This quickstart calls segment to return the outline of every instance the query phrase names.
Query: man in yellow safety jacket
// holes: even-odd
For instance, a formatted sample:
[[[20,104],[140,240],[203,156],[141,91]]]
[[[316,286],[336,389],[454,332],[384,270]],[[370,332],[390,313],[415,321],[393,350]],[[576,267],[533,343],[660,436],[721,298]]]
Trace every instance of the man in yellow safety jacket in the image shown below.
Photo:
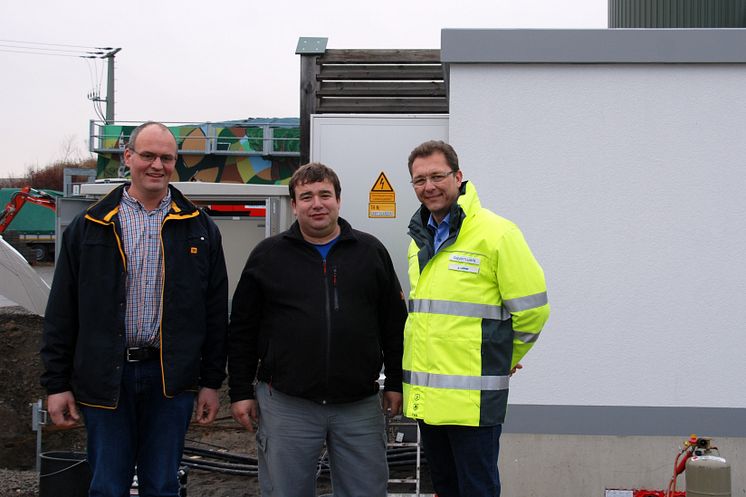
[[[463,180],[455,150],[443,141],[428,141],[415,148],[410,155],[408,164],[415,192],[422,205],[410,222],[409,233],[412,238],[408,254],[408,269],[411,286],[408,318],[404,334],[403,379],[404,415],[418,420],[435,490],[439,497],[496,497],[501,494],[497,463],[500,436],[507,403],[509,378],[538,337],[549,314],[544,274],[516,225],[482,207],[472,184]]]

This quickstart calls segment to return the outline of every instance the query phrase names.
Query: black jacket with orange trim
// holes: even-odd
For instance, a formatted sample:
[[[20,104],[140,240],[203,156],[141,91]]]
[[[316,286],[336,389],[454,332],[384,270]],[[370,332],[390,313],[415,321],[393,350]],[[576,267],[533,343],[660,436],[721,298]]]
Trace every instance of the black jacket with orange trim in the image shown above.
[[[75,218],[64,232],[45,315],[41,356],[44,366],[40,384],[51,394],[72,390],[78,402],[91,406],[115,408],[118,402],[125,351],[125,329],[127,262],[121,239],[122,231],[117,213],[125,184],[117,188]],[[163,222],[161,232],[164,278],[160,334],[163,393],[168,397],[200,387],[219,388],[225,378],[227,325],[228,319],[228,281],[220,233],[214,221],[195,206],[176,188],[169,186],[172,197],[171,207]]]

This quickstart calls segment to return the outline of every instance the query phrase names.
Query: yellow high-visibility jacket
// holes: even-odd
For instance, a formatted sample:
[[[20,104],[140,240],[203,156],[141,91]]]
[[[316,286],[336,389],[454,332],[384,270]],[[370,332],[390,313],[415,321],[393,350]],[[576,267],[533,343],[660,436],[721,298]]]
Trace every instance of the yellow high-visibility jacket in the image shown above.
[[[504,422],[508,396],[509,372],[534,344],[549,314],[544,274],[516,225],[482,207],[473,184],[464,182],[457,202],[451,207],[449,237],[434,255],[433,236],[426,227],[430,212],[422,205],[409,224],[409,233],[412,238],[408,253],[408,270],[411,286],[408,318],[404,333],[404,416],[435,425],[491,426]]]

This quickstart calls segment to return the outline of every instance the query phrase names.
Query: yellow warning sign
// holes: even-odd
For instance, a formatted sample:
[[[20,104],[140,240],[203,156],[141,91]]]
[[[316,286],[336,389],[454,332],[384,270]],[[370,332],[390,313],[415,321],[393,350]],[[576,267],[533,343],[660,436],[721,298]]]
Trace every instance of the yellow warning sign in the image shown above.
[[[394,190],[391,184],[383,171],[382,171],[376,180],[369,194],[369,199],[368,218],[396,218],[396,198]]]
[[[389,192],[393,193],[394,191],[383,170],[379,175],[374,185],[371,190],[371,192]]]

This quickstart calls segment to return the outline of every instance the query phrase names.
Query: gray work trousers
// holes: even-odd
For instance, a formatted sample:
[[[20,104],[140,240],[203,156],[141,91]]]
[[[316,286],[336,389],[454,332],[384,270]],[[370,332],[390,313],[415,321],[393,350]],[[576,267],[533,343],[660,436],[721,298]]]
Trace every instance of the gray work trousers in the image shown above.
[[[334,497],[385,497],[387,493],[388,469],[386,458],[386,442],[384,418],[378,394],[359,401],[341,404],[321,404],[301,398],[286,395],[272,389],[264,381],[256,385],[256,395],[259,407],[259,427],[257,433],[257,452],[261,493],[262,497],[315,497],[317,462],[324,444],[328,451]]]

